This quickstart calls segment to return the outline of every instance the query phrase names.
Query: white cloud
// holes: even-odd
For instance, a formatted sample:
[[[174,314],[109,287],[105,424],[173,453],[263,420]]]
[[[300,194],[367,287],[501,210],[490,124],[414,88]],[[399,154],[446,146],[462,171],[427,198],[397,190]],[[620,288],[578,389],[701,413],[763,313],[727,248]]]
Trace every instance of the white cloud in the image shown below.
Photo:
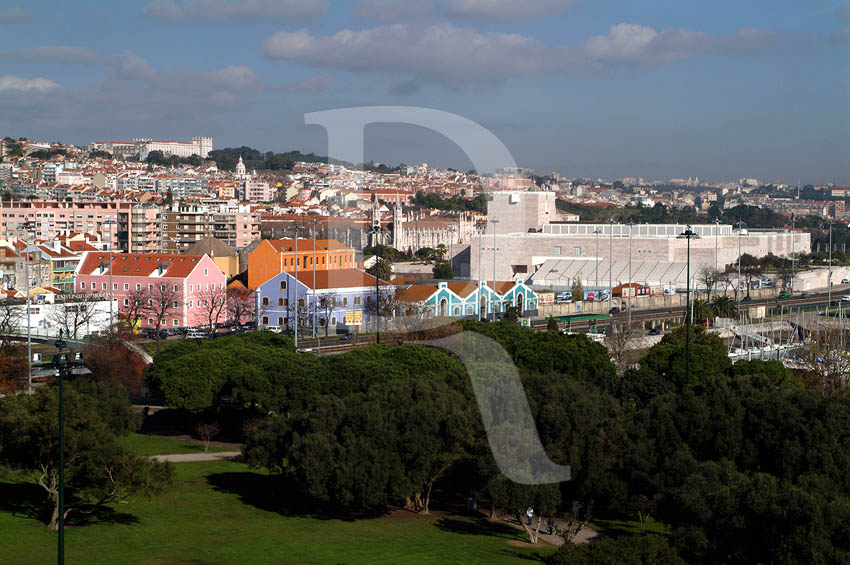
[[[351,15],[357,19],[383,21],[394,21],[420,17],[435,13],[439,9],[439,5],[432,0],[363,0],[351,8]]]
[[[29,79],[23,78],[13,75],[0,76],[0,92],[10,91],[43,92],[59,88],[58,84],[46,78],[35,78]]]
[[[191,19],[212,20],[224,20],[233,18],[252,19],[268,19],[299,20],[316,19],[327,14],[328,4],[327,0],[154,0],[141,9],[143,14],[151,17],[175,21]]]
[[[0,23],[15,23],[31,19],[30,14],[21,8],[11,8],[4,10],[0,10]]]
[[[483,34],[473,30],[459,28],[448,24],[436,24],[422,28],[399,24],[357,31],[345,29],[331,36],[315,36],[305,29],[294,32],[279,32],[263,43],[263,51],[268,57],[327,67],[366,71],[371,70],[405,72],[443,82],[462,83],[473,80],[490,80],[520,74],[529,74],[549,69],[552,63],[544,47],[535,40],[514,34],[489,33]]]
[[[478,19],[513,21],[535,19],[562,13],[570,8],[573,4],[573,0],[448,0],[446,8],[450,13],[460,16]]]
[[[117,77],[132,80],[149,80],[155,78],[157,71],[150,65],[146,59],[135,55],[129,51],[125,51],[122,55],[117,58],[114,67]]]
[[[637,24],[622,23],[610,27],[607,35],[591,37],[580,47],[579,56],[593,63],[619,63],[640,66],[656,66],[671,63],[690,56],[698,52],[721,51],[740,51],[760,49],[774,43],[777,38],[773,32],[751,28],[743,28],[732,34],[722,35],[713,35],[681,29],[670,29],[659,32],[650,27]]]
[[[583,43],[570,47],[550,47],[530,38],[515,34],[485,33],[444,23],[425,26],[414,26],[400,23],[361,30],[344,29],[330,36],[314,35],[304,29],[293,32],[279,32],[264,42],[262,48],[266,56],[315,66],[360,71],[384,71],[454,85],[551,72],[580,72],[608,65],[622,64],[645,67],[668,64],[701,52],[754,50],[770,46],[778,39],[773,32],[746,28],[729,35],[715,35],[679,29],[657,31],[653,28],[636,24],[619,24],[611,27],[607,34],[592,37]]]

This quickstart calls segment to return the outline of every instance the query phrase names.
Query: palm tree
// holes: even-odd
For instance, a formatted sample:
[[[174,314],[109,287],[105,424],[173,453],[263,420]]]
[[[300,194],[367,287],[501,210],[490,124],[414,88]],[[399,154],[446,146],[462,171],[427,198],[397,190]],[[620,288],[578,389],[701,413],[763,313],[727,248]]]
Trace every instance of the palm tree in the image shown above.
[[[712,317],[712,309],[709,305],[708,301],[701,299],[692,299],[691,305],[694,321],[701,322],[707,320]],[[688,315],[690,315],[689,311]]]
[[[381,258],[377,258],[375,264],[374,264],[366,270],[367,273],[387,282],[392,277],[393,271],[391,262],[386,259]]]
[[[447,252],[447,248],[446,245],[441,243],[436,247],[436,251],[437,259],[441,262],[445,256]]]
[[[737,315],[736,303],[731,297],[724,295],[717,295],[711,301],[710,306],[713,316],[724,318],[735,318]]]

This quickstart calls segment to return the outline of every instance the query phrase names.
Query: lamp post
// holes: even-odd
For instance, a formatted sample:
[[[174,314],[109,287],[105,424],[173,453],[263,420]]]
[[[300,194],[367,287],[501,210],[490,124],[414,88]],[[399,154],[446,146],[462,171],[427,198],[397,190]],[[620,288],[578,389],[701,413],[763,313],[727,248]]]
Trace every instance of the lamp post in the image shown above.
[[[58,564],[64,564],[64,459],[64,381],[68,371],[69,367],[67,360],[61,350],[66,347],[67,343],[62,339],[62,331],[60,328],[58,339],[54,342],[55,347],[59,350],[59,354],[54,358],[59,384],[58,402],[59,404],[59,464],[58,468],[59,476],[58,510]]]
[[[740,297],[741,269],[741,245],[742,225],[742,221],[739,220],[738,237],[738,253],[737,270],[736,293],[737,310],[739,318],[741,318]]]
[[[633,223],[629,222],[629,315],[627,324],[630,329],[632,326],[632,293],[635,291],[632,287],[632,224]]]
[[[827,312],[832,303],[831,298],[832,283],[831,279],[832,275],[831,265],[832,267],[832,221],[829,224],[829,251],[828,274],[828,301]]]
[[[599,235],[602,231],[598,228],[593,232],[596,236],[596,241],[595,264],[595,285],[598,293],[599,283]],[[609,299],[610,297],[610,291],[609,293]]]
[[[719,229],[719,218],[715,218],[715,256],[714,273],[712,274],[713,284],[715,287],[715,293],[716,291],[717,278],[718,268],[718,251]]]
[[[496,226],[499,222],[499,220],[493,219],[491,221],[493,225],[493,289],[492,289],[494,298],[493,299],[493,306],[492,321],[495,322],[496,318],[496,309],[497,305],[496,296],[496,259],[497,255],[496,250]]]
[[[609,222],[609,306],[613,296],[613,239],[613,219],[610,219]]]
[[[795,260],[795,237],[794,233],[795,225],[795,216],[796,215],[792,214],[792,227],[791,238],[792,256],[791,287],[791,292],[794,293]]]
[[[697,239],[701,237],[693,231],[690,225],[688,225],[686,231],[679,235],[678,238],[683,238],[687,239],[687,262],[686,295],[686,309],[685,313],[686,325],[686,376],[685,383],[688,384],[690,380],[690,334],[693,314],[690,311],[691,304],[690,299],[690,243],[691,239]]]
[[[375,273],[375,314],[376,336],[376,343],[380,345],[380,304],[379,273],[380,275],[381,250],[379,240],[382,230],[380,225],[374,225],[371,229],[373,236],[373,241],[376,250]]]
[[[109,226],[109,237],[107,242],[109,258],[109,309],[110,307],[109,316],[109,334],[112,335],[114,324],[114,319],[113,304],[114,300],[113,281],[113,271],[112,234],[112,226],[116,224],[115,220],[112,218],[108,218],[102,222],[102,226]]]
[[[30,287],[29,264],[29,234],[34,226],[33,221],[27,220],[23,223],[24,233],[24,240],[25,278],[26,306],[27,316],[26,315],[27,325],[27,340],[28,394],[32,394],[32,350],[30,313],[31,307]]]
[[[481,261],[482,259],[482,239],[483,235],[481,230],[479,226],[478,241],[478,286],[479,290],[478,305],[478,319],[479,323],[482,319],[481,304],[481,297],[480,295],[482,287],[481,283],[483,278]],[[484,313],[486,317],[486,312],[484,312]]]
[[[294,251],[295,255],[294,272],[294,283],[295,285],[294,300],[292,307],[295,314],[294,335],[294,343],[296,350],[298,347],[298,328],[299,324],[298,305],[298,263],[299,259],[298,254],[298,232],[303,229],[303,226],[296,224],[290,228],[294,233]]]
[[[313,337],[317,339],[317,344],[319,339],[317,327],[317,319],[318,309],[316,301],[316,226],[318,222],[318,218],[313,218],[310,222],[312,226],[313,250],[313,255],[312,259],[313,265],[313,294],[312,298],[313,314]],[[317,345],[318,349],[320,353],[320,345]]]

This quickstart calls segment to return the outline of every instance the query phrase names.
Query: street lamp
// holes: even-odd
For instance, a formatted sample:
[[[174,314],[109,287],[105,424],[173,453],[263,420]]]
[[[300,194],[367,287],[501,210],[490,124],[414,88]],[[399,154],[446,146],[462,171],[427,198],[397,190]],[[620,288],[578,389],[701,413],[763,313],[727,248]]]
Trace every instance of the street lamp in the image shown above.
[[[114,324],[113,304],[114,300],[113,283],[113,266],[112,259],[113,261],[112,246],[112,226],[117,225],[113,217],[102,221],[102,226],[109,226],[109,238],[107,242],[109,255],[109,306],[110,310],[109,315],[109,334],[112,335]]]
[[[373,236],[373,243],[376,249],[375,274],[374,274],[376,283],[375,290],[375,301],[376,343],[380,345],[380,301],[379,278],[380,270],[379,268],[381,260],[381,250],[379,237],[382,233],[382,228],[378,225],[373,225],[371,229]]]
[[[499,220],[493,219],[491,221],[493,225],[493,290],[493,306],[492,321],[495,322],[496,318],[497,297],[496,290],[496,259],[497,255],[496,250],[496,226],[499,222]]]
[[[313,300],[313,336],[317,341],[317,350],[319,354],[321,353],[320,338],[319,332],[317,327],[318,313],[318,306],[316,300],[316,265],[317,261],[316,254],[316,227],[319,221],[315,216],[310,222],[312,226],[313,250]]]
[[[294,337],[294,345],[297,350],[298,347],[298,327],[299,323],[298,306],[298,295],[297,291],[298,287],[298,263],[299,259],[298,254],[298,232],[303,229],[303,226],[296,224],[289,228],[294,232],[294,251],[295,255],[294,284],[295,285],[294,300],[292,307],[295,314]],[[288,311],[287,313],[287,321],[289,320]],[[287,295],[288,293],[288,284],[287,289]]]
[[[599,234],[603,232],[598,228],[593,232],[596,236],[596,241],[595,264],[595,285],[598,293],[599,283]],[[609,299],[610,297],[610,291],[609,293]]]
[[[613,218],[609,220],[609,306],[613,296],[613,255],[613,225],[614,221]]]
[[[28,394],[32,394],[32,350],[30,313],[31,307],[30,287],[29,264],[29,233],[34,229],[34,222],[27,220],[23,223],[24,235],[25,282],[27,321],[27,346],[28,368]]]
[[[688,225],[686,231],[679,235],[678,238],[683,238],[687,239],[687,262],[686,295],[686,309],[685,313],[686,325],[686,377],[685,381],[687,385],[690,380],[690,336],[692,317],[690,310],[690,243],[691,239],[700,239],[699,235],[693,231],[690,225]]]
[[[832,304],[831,297],[832,283],[831,279],[832,275],[831,265],[832,267],[832,222],[829,223],[829,252],[828,275],[828,300],[827,313]]]

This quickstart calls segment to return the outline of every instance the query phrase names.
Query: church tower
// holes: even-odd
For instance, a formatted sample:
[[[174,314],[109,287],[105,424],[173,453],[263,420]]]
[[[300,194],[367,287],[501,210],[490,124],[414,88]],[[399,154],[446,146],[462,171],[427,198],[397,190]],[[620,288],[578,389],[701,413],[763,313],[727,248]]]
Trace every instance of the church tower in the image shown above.
[[[241,155],[240,154],[239,160],[235,168],[235,172],[236,176],[240,179],[244,179],[247,177],[246,172],[246,168],[243,162]]]

